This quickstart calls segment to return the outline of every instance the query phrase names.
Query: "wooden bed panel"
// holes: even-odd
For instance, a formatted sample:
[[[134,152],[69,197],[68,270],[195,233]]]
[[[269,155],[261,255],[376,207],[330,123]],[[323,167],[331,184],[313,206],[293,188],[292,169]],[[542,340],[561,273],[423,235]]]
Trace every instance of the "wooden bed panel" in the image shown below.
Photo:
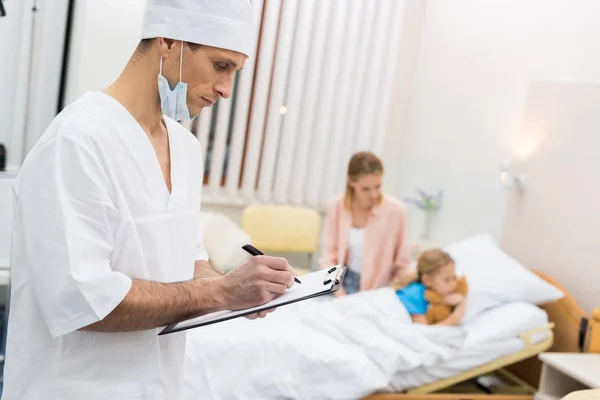
[[[547,275],[539,271],[534,271],[539,276],[548,282],[560,289],[565,295],[565,297],[555,302],[540,306],[548,315],[549,320],[555,324],[554,329],[554,343],[549,351],[554,352],[579,352],[579,331],[581,319],[587,315],[584,312],[574,299],[563,286]],[[534,387],[538,386],[540,377],[542,364],[536,356],[522,361],[505,368]]]
[[[532,395],[522,395],[500,394],[491,395],[487,394],[472,394],[467,394],[390,394],[379,394],[364,400],[532,400]]]
[[[590,353],[600,353],[600,307],[593,310],[592,318],[590,322],[591,328],[591,332],[589,336],[588,347],[587,351]]]

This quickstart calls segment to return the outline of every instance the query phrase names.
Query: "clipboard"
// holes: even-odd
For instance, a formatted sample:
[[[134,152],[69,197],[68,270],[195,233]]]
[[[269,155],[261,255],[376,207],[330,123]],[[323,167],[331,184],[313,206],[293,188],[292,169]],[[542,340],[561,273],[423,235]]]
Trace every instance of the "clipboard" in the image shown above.
[[[198,327],[205,326],[237,318],[265,310],[276,308],[301,301],[336,292],[341,287],[346,271],[346,266],[338,265],[330,268],[303,275],[301,284],[296,283],[284,293],[267,303],[259,306],[241,310],[234,311],[228,310],[217,312],[171,324],[164,328],[158,335],[163,335],[182,331]]]

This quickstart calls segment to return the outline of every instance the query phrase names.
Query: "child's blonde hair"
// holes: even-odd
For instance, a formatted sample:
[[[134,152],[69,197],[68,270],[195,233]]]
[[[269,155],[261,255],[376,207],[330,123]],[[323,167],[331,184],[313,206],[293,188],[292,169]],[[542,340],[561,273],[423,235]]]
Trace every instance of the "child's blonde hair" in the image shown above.
[[[448,253],[438,248],[423,250],[417,261],[417,269],[391,284],[392,288],[398,290],[403,288],[414,282],[421,282],[422,275],[427,274],[434,274],[439,269],[450,263],[454,263],[454,261]]]
[[[419,257],[417,263],[418,280],[421,280],[422,275],[426,274],[429,275],[434,274],[438,270],[443,267],[451,263],[454,263],[454,261],[450,255],[446,252],[437,248],[429,249],[422,252]]]

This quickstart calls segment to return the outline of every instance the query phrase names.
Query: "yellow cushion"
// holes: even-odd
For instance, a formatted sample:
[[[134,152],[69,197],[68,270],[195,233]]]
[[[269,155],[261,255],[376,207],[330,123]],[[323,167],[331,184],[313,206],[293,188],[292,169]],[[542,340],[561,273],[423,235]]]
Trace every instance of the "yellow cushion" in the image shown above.
[[[254,246],[265,252],[297,252],[316,253],[319,243],[319,238],[321,226],[321,216],[315,209],[282,205],[262,204],[254,204],[245,208],[242,218],[242,228],[250,237]]]
[[[293,267],[295,271],[297,276],[300,276],[305,275],[311,272],[310,270],[303,268],[299,268]]]
[[[562,400],[595,400],[600,399],[600,389],[593,389],[589,390],[584,390],[573,392],[562,398]]]

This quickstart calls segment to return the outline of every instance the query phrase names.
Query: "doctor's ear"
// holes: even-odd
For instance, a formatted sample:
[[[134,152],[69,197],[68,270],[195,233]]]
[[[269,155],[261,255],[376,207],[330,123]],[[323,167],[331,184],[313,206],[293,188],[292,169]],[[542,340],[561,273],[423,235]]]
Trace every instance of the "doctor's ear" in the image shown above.
[[[174,51],[176,43],[181,42],[171,39],[161,38],[157,38],[158,45],[160,54],[164,58],[168,57],[169,53],[173,51]],[[178,55],[179,57],[179,52]]]

